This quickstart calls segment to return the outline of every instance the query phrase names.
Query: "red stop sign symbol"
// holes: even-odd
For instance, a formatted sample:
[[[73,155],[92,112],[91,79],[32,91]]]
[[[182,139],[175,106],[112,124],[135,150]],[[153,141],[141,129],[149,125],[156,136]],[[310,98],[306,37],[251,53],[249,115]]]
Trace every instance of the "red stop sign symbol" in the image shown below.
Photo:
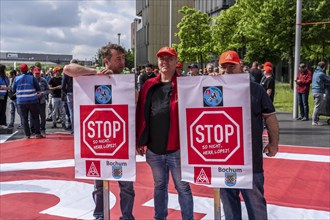
[[[98,105],[96,106],[80,106],[81,116],[81,153],[82,157],[87,158],[104,157],[109,158],[128,159],[128,128],[127,130],[128,122],[128,110],[127,106],[120,106]]]
[[[198,109],[187,109],[187,126],[188,148],[189,158],[189,163],[196,164],[206,164],[221,163],[228,164],[228,162],[233,165],[244,164],[243,150],[242,117],[242,111],[241,107],[223,107],[219,108],[206,109],[204,108]]]

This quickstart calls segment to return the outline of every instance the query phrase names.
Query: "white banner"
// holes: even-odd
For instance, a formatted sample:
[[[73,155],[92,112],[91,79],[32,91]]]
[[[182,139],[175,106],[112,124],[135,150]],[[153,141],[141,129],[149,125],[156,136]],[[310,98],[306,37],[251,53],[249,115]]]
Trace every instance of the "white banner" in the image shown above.
[[[178,77],[178,89],[180,128],[181,161],[182,173],[182,180],[197,184],[218,188],[252,188],[253,171],[252,168],[252,150],[250,110],[250,82],[248,74],[231,74],[233,75],[210,76]]]
[[[119,74],[118,75],[106,76],[83,76],[74,78],[73,84],[74,90],[74,134],[75,156],[75,178],[112,180],[123,181],[135,181],[136,173],[135,144],[135,79],[133,74]]]

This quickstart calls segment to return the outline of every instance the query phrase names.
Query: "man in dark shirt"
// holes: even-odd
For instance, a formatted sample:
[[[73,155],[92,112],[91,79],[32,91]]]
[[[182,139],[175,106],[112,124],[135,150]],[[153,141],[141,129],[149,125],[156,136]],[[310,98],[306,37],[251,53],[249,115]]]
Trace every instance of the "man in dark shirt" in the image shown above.
[[[142,74],[139,80],[140,84],[140,89],[141,89],[143,85],[147,80],[156,76],[157,75],[153,72],[152,71],[152,64],[146,64],[145,69],[145,73]]]
[[[168,212],[168,192],[169,174],[171,173],[174,184],[178,194],[181,211],[181,218],[185,220],[189,220],[193,219],[193,199],[189,183],[181,180],[180,153],[179,128],[178,108],[177,87],[177,81],[178,73],[176,70],[178,56],[175,50],[169,47],[163,47],[157,52],[159,71],[159,75],[156,77],[147,81],[144,85],[140,92],[137,107],[137,150],[141,155],[146,154],[146,161],[150,166],[152,171],[154,183],[154,208],[155,212],[154,219],[166,219]],[[147,151],[144,150],[147,145]]]
[[[263,70],[264,70],[264,75],[262,79],[261,80],[260,84],[262,85],[266,92],[269,96],[272,102],[274,101],[275,87],[275,82],[273,77],[272,76],[272,68],[268,66],[265,66]]]
[[[250,70],[250,74],[254,77],[254,81],[259,84],[260,84],[261,78],[263,77],[263,73],[262,70],[261,70],[257,67],[259,66],[258,62],[255,61],[255,63],[254,61]]]
[[[73,111],[73,77],[70,76],[64,73],[63,75],[62,88],[62,93],[67,96],[66,97],[68,107],[70,116],[71,128],[71,134],[74,134],[74,123],[73,118],[74,120]],[[70,63],[76,63],[77,65],[78,61],[76,59],[72,59]]]
[[[56,122],[57,117],[61,118],[62,127],[65,128],[65,112],[63,112],[61,96],[62,80],[61,73],[62,75],[62,68],[61,68],[57,66],[53,69],[53,71],[55,75],[53,78],[51,78],[48,84],[49,84],[49,88],[52,92],[52,104],[53,108],[52,117],[53,124],[52,128],[57,128]]]
[[[278,123],[274,107],[269,98],[261,86],[253,82],[250,83],[251,109],[251,115],[252,145],[253,171],[253,189],[241,189],[223,188],[220,192],[220,197],[223,204],[225,218],[228,220],[238,220],[242,219],[241,208],[241,201],[239,195],[241,193],[245,202],[249,219],[260,219],[267,220],[267,208],[266,201],[264,197],[264,184],[263,161],[263,153],[270,157],[275,156],[278,150],[279,132]],[[227,51],[220,55],[219,63],[224,70],[226,74],[234,74],[242,72],[240,64],[240,60],[238,54],[234,51]],[[269,143],[263,148],[262,143],[263,119],[268,127]]]

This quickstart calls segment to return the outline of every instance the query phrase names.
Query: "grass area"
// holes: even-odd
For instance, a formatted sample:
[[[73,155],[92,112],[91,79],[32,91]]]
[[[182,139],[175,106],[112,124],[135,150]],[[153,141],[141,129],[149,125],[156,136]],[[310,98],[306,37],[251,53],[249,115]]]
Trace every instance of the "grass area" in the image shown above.
[[[274,106],[277,112],[284,112],[293,113],[293,89],[290,88],[290,84],[286,83],[276,83],[275,88]],[[311,120],[314,107],[314,102],[312,94],[310,89],[309,98],[309,117]],[[325,116],[320,116],[321,119],[326,119],[329,117]],[[300,114],[299,105],[298,107],[298,117]]]
[[[275,90],[274,105],[277,112],[293,112],[293,89],[290,88],[290,84],[286,83],[277,83],[275,86]],[[311,104],[310,101],[309,104]]]

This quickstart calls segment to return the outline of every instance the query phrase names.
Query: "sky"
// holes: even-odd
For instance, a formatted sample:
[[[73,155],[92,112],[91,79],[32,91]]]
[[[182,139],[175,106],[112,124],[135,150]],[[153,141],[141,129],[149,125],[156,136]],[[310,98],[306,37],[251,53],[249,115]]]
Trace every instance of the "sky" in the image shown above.
[[[136,16],[135,0],[0,0],[0,52],[44,53],[73,55],[73,58],[81,60],[92,60],[95,56],[99,48],[109,42],[114,43],[118,43],[118,33],[121,33],[120,38],[120,44],[130,50],[131,40],[131,24]]]

